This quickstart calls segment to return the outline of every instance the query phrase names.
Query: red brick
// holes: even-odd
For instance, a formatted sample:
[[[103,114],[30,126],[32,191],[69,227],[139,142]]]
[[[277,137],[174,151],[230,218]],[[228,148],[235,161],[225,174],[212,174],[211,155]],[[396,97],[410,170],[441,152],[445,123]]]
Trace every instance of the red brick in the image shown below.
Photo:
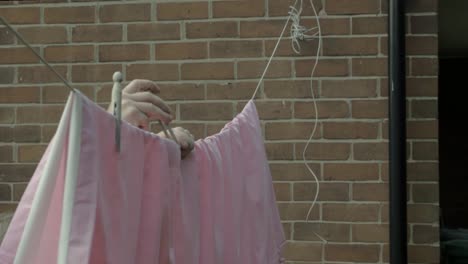
[[[15,108],[13,107],[6,107],[2,106],[1,108],[0,106],[0,124],[13,124],[15,121]]]
[[[3,204],[0,204],[0,213],[13,214],[14,211],[16,210],[17,204],[14,204],[7,203]]]
[[[286,240],[288,240],[292,239],[292,223],[288,223],[282,222],[283,231],[285,235]]]
[[[292,106],[291,102],[287,102],[285,101],[281,102],[275,101],[257,101],[255,103],[260,119],[264,120],[281,119],[288,119],[292,117]],[[239,104],[237,108],[239,112],[244,105]]]
[[[323,125],[323,137],[329,139],[377,139],[379,132],[379,124],[374,122],[324,122]]]
[[[346,143],[311,143],[308,147],[305,156],[307,160],[347,160],[350,155],[350,144]],[[305,144],[299,143],[296,146],[296,157],[301,157],[302,160],[302,155]]]
[[[264,0],[253,0],[249,1],[239,0],[234,1],[217,1],[212,3],[212,10],[214,18],[227,17],[260,17],[265,15],[265,9]]]
[[[406,49],[407,55],[437,55],[438,53],[438,38],[433,36],[410,36],[406,37]]]
[[[411,103],[411,117],[416,118],[432,118],[436,119],[438,115],[438,105],[437,100],[412,100]]]
[[[17,118],[16,123],[20,124],[25,123],[58,123],[63,111],[63,105],[43,105],[39,106],[25,106],[17,107]]]
[[[344,76],[348,76],[350,72],[349,67],[349,61],[346,59],[320,59],[316,67],[314,74],[315,77],[322,77],[324,76],[329,77]],[[296,66],[295,64],[296,73],[296,77],[310,77],[313,67],[315,63],[315,60],[308,59],[306,60],[296,60]]]
[[[292,160],[294,159],[293,144],[291,143],[265,143],[265,147],[268,160]]]
[[[43,86],[42,89],[42,103],[65,103],[67,100],[70,93],[69,89],[64,89],[64,86]],[[94,85],[86,86],[80,86],[74,85],[73,87],[81,92],[86,96],[92,100],[94,100]],[[110,96],[110,94],[108,98],[109,100]]]
[[[199,100],[204,99],[205,95],[205,88],[203,84],[158,84],[162,92],[158,95],[165,100]]]
[[[104,5],[100,7],[99,14],[101,22],[125,22],[146,21],[150,20],[151,4],[113,4],[111,5]]]
[[[412,145],[412,152],[413,156],[412,158],[416,160],[437,160],[439,159],[438,154],[439,153],[438,148],[438,143],[436,142],[413,142]]]
[[[9,88],[5,87],[0,89],[0,103],[6,104],[25,103],[39,103],[40,101],[40,91],[39,87],[21,87]]]
[[[5,163],[9,163],[13,162],[14,159],[13,154],[13,149],[11,145],[0,145],[0,162]]]
[[[359,58],[355,59],[352,59],[352,76],[381,76],[383,77],[388,75],[388,60],[385,58]]]
[[[103,42],[115,42],[122,41],[123,31],[121,25],[79,25],[72,28],[72,42],[96,42],[98,43]]]
[[[291,193],[291,187],[290,183],[273,183],[273,187],[274,187],[276,201],[290,201],[292,196]]]
[[[8,84],[13,83],[15,78],[14,73],[15,73],[15,69],[11,67],[6,68],[2,67],[0,67],[0,84]]]
[[[368,262],[377,263],[380,257],[380,245],[364,244],[360,244],[356,245],[350,244],[336,244],[338,245],[330,244],[326,244],[325,247],[325,260],[330,261],[349,261],[352,263],[364,263]]]
[[[277,204],[279,211],[281,220],[286,221],[292,220],[296,220],[305,221],[310,208],[310,203],[281,202]],[[315,220],[319,219],[320,215],[320,207],[317,203],[313,208],[309,216],[309,220]]]
[[[14,184],[13,187],[13,200],[16,201],[20,201],[21,197],[22,197],[25,190],[27,186],[27,184]]]
[[[0,184],[0,201],[2,202],[7,201],[11,201],[12,199],[12,189],[10,185],[8,184]],[[0,149],[1,151],[1,146]]]
[[[413,223],[438,223],[439,219],[439,209],[437,205],[431,204],[408,204],[407,208],[408,214],[408,222]]]
[[[378,42],[378,38],[374,37],[337,38],[332,38],[328,37],[323,39],[323,55],[328,56],[343,56],[350,55],[348,56],[357,55],[361,56],[364,55],[377,55],[379,43]]]
[[[8,29],[4,28],[0,28],[0,45],[11,44],[12,44],[15,42],[15,38],[16,38]]]
[[[376,204],[365,204],[343,203],[333,203],[329,204],[322,204],[322,216],[323,220],[328,221],[336,221],[343,222],[341,221],[350,222],[374,222],[378,221],[380,208],[380,205]]]
[[[313,80],[312,87],[311,86],[311,81],[307,80],[293,80],[268,80],[264,81],[263,93],[265,94],[266,98],[312,98],[312,94],[311,89],[313,89],[314,97],[317,97],[318,93],[318,82]]]
[[[353,17],[352,20],[352,34],[387,34],[388,30],[388,28],[387,21],[388,17],[381,16],[377,17],[373,16],[374,17]]]
[[[438,170],[439,172],[438,163],[436,162],[408,162],[407,167],[408,167],[407,172],[408,170],[408,180],[411,181],[438,181]]]
[[[388,37],[384,36],[386,37],[381,36],[383,37],[380,37],[380,45],[379,54],[384,55],[388,55]]]
[[[388,158],[388,143],[355,143],[354,146],[354,159],[357,160],[387,160]]]
[[[32,164],[0,164],[0,181],[3,182],[28,182],[30,179],[36,167],[36,165]]]
[[[42,156],[47,146],[45,145],[22,145],[18,146],[18,161],[21,162],[38,162]]]
[[[94,47],[91,45],[69,45],[65,46],[49,46],[44,49],[44,56],[47,61],[52,62],[90,62],[94,60]]]
[[[373,79],[341,79],[339,80],[322,80],[322,92],[320,97],[335,98],[356,98],[377,97],[377,80]]]
[[[437,139],[438,137],[438,124],[437,120],[415,120],[413,121],[408,121],[407,124],[407,137],[411,139]]]
[[[207,44],[203,42],[186,42],[182,43],[166,43],[156,44],[155,51],[156,60],[174,60],[195,59],[203,59],[208,57],[208,51]]]
[[[120,45],[103,45],[99,46],[99,61],[102,62],[131,61],[146,60],[150,60],[150,50],[148,44],[124,44]]]
[[[304,163],[271,163],[270,168],[273,180],[290,181],[313,180],[313,176],[311,174],[308,170]],[[307,163],[311,168],[319,179],[321,178],[321,173],[320,164]]]
[[[10,23],[13,24],[39,24],[40,22],[40,8],[36,7],[30,7],[22,8],[16,7],[12,7],[10,8],[0,8],[0,16],[2,17]]]
[[[412,34],[437,34],[438,32],[438,19],[436,15],[419,15],[415,16],[411,16],[410,19],[410,23],[409,23],[411,30],[410,30]]]
[[[438,246],[415,245],[414,245],[409,245],[408,248],[408,262],[415,263],[439,263],[440,261],[440,247]]]
[[[414,243],[421,244],[429,244],[438,243],[440,239],[439,232],[439,227],[437,226],[425,225],[415,225],[413,226],[412,235],[412,239]]]
[[[231,62],[201,62],[199,63],[186,63],[181,65],[181,75],[183,80],[213,80],[234,79],[234,64]]]
[[[278,37],[284,27],[285,21],[281,20],[257,20],[253,21],[240,21],[240,38],[249,38],[270,37]],[[285,33],[284,38],[290,35]]]
[[[318,117],[319,119],[326,118],[345,118],[350,116],[350,107],[348,103],[344,101],[317,101]],[[294,102],[294,117],[302,119],[310,119],[316,117],[314,102]]]
[[[207,83],[207,90],[206,94],[208,99],[232,100],[242,99],[246,100],[251,98],[253,93],[256,88],[257,84],[256,82],[226,82],[222,83]]]
[[[324,163],[324,179],[332,181],[360,181],[379,180],[379,168],[378,164],[374,163]]]
[[[350,240],[351,229],[349,224],[325,223],[304,223],[296,222],[294,225],[294,240],[307,241],[322,241],[317,235],[319,235],[328,242],[349,242]]]
[[[438,77],[414,78],[409,77],[406,81],[406,95],[409,96],[416,96],[433,97],[437,97],[438,93]]]
[[[352,235],[353,233],[352,240],[353,242],[374,243],[389,243],[389,226],[385,224],[352,224]]]
[[[306,122],[270,122],[265,124],[265,139],[270,140],[280,140],[299,139],[303,139],[305,140],[309,138],[315,124],[311,122],[304,123]],[[314,135],[314,138],[321,138],[320,128],[320,124],[318,124],[317,128]]]
[[[353,192],[352,196],[353,200],[358,201],[388,201],[389,197],[389,191],[388,193],[389,188],[388,183],[353,183]]]
[[[439,66],[438,58],[411,58],[411,76],[438,76],[439,70],[438,66]]]
[[[437,12],[438,8],[438,1],[436,0],[413,0],[413,1],[407,3],[406,9],[408,13],[420,13],[433,12]]]
[[[439,201],[439,187],[437,183],[416,183],[412,185],[412,200],[416,203],[438,203]]]
[[[289,241],[284,247],[283,253],[285,258],[289,261],[320,261],[322,258],[322,245],[315,243],[298,242],[294,241]]]
[[[376,14],[380,13],[380,1],[376,0],[356,0],[351,2],[346,0],[325,0],[325,10],[328,15],[343,15],[350,14],[348,15],[361,14]]]
[[[218,133],[225,127],[226,123],[225,121],[223,122],[211,122],[207,124],[206,125],[206,135],[209,136],[214,135]]]
[[[237,64],[237,79],[243,79],[260,78],[264,71],[268,61],[242,61]],[[291,67],[291,61],[285,60],[275,60],[271,62],[271,63],[265,76],[265,78],[282,78],[291,77],[292,70]]]
[[[180,119],[183,120],[230,120],[233,116],[233,107],[232,103],[185,103],[180,105]]]
[[[319,23],[320,23],[321,31],[322,36],[333,35],[349,35],[351,32],[351,19],[349,18],[320,18]],[[311,20],[305,20],[307,24],[307,21],[311,21],[312,23],[306,27],[311,28],[316,26],[316,20],[314,19],[309,19]],[[305,42],[304,45],[308,45]]]
[[[39,60],[34,54],[34,53],[27,48],[19,47],[21,48],[0,48],[0,64],[22,64],[35,63],[39,62]]]
[[[210,58],[237,58],[260,57],[263,55],[263,46],[261,41],[235,40],[237,41],[215,41],[211,42],[209,46],[210,52]]]
[[[14,127],[8,126],[0,126],[0,140],[4,143],[14,142]]]
[[[49,69],[44,66],[30,66],[18,67],[18,83],[33,83],[37,84],[42,83],[50,83],[61,82],[59,78]],[[54,66],[54,68],[62,77],[66,78],[67,70],[65,66]]]
[[[385,100],[360,100],[358,101],[353,101],[352,104],[352,116],[355,118],[387,118],[388,116],[388,102]],[[372,109],[372,111],[368,110]]]
[[[318,197],[316,201],[350,201],[349,184],[345,183],[320,183],[320,188]],[[313,201],[315,197],[316,193],[316,183],[304,183],[294,183],[294,193],[293,193],[295,201]]]
[[[46,142],[46,143],[50,142],[54,135],[57,129],[57,125],[56,124],[54,125],[43,125],[42,128],[42,135],[41,142]]]
[[[165,64],[161,63],[159,64],[131,64],[126,66],[127,76],[127,80],[138,79],[147,79],[155,81],[162,80],[162,81],[177,80],[179,79],[179,72],[177,64]]]
[[[180,39],[180,29],[178,23],[144,23],[142,24],[132,24],[128,25],[127,33],[129,41],[154,40],[176,40]]]
[[[316,56],[318,49],[318,40],[313,40],[306,43],[302,43],[299,50],[299,54],[296,53],[292,47],[290,40],[286,39],[285,40],[281,40],[274,57],[283,57],[304,56],[308,55],[309,56]],[[265,53],[269,58],[272,54],[277,43],[277,39],[273,40],[265,40]],[[308,59],[309,61],[312,59]]]
[[[78,6],[74,7],[60,7],[44,8],[44,21],[49,24],[56,23],[91,23],[95,22],[95,10],[94,6]]]
[[[17,4],[34,4],[43,3],[41,4],[50,3],[62,3],[69,2],[66,0],[34,0],[22,0],[17,2],[19,3]],[[75,0],[73,1],[78,1],[76,0]]]
[[[199,19],[208,18],[208,2],[188,2],[186,3],[159,3],[156,8],[157,12],[157,16],[158,20],[171,20],[194,19]]]
[[[45,27],[37,26],[32,27],[20,28],[19,27],[18,32],[31,44],[48,44],[63,43],[67,43],[67,32],[65,26],[49,26]]]
[[[239,36],[238,31],[238,26],[236,21],[217,21],[213,22],[194,22],[186,24],[186,37],[189,38],[233,38]]]
[[[122,71],[122,66],[113,64],[102,64],[98,65],[72,65],[72,82],[111,82],[114,72],[118,71]]]
[[[268,12],[269,16],[283,16],[283,17],[288,15],[289,7],[295,2],[288,0],[267,0],[268,2]],[[313,9],[310,5],[310,1],[304,1],[303,4],[303,11],[302,15],[314,15]],[[313,0],[314,8],[315,8],[317,13],[318,13],[323,9],[322,2],[321,0]],[[296,8],[298,7],[297,5]]]
[[[41,134],[41,127],[37,125],[16,125],[13,129],[14,136],[13,138],[14,142],[20,143],[26,142],[30,143],[35,142],[40,142]]]

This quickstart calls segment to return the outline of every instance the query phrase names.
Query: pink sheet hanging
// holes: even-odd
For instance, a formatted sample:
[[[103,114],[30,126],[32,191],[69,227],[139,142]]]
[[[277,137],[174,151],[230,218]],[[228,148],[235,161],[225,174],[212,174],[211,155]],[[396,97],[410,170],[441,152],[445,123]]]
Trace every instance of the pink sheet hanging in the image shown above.
[[[284,238],[276,205],[257,112],[253,102],[249,101],[243,110],[217,134],[196,142],[194,152],[182,161],[177,144],[124,123],[122,127],[122,151],[118,154],[114,149],[114,118],[80,93],[71,93],[56,133],[38,166],[23,196],[0,249],[0,264],[84,263],[141,264],[145,263],[208,264],[267,264],[280,262],[280,253]]]

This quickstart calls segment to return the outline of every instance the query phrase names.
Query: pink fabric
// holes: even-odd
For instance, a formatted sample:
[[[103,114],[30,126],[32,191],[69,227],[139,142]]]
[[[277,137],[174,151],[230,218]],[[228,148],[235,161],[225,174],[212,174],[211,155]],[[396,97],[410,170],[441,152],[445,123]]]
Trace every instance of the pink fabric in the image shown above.
[[[71,231],[68,246],[68,263],[97,263],[127,264],[131,263],[232,264],[259,264],[280,263],[280,250],[284,237],[275,200],[270,173],[265,153],[259,120],[254,103],[250,100],[243,110],[217,134],[196,142],[194,151],[184,160],[180,160],[180,150],[174,142],[136,128],[126,123],[122,127],[122,150],[119,154],[114,151],[114,118],[81,94],[72,94],[69,100],[82,100],[82,125],[76,193],[74,198]],[[30,263],[56,263],[59,232],[66,163],[63,157],[58,171],[52,200],[47,212],[47,220],[43,228],[39,248],[30,251]],[[0,264],[13,263],[16,252],[41,174],[50,154],[50,145],[36,170],[20,203],[0,249]],[[61,122],[69,122],[71,113],[64,112],[64,117]],[[66,153],[67,143],[61,150]]]

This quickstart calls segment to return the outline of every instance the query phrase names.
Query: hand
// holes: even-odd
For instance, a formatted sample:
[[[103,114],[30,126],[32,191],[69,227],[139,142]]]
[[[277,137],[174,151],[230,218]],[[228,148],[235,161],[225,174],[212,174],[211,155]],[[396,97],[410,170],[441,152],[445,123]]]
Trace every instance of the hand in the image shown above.
[[[160,88],[153,82],[148,80],[132,80],[122,91],[122,119],[133,125],[145,130],[149,130],[149,123],[152,121],[160,120],[166,124],[170,123],[172,121],[171,110],[167,104],[162,99],[156,95],[160,92]],[[108,113],[113,113],[113,104],[111,103],[108,108]]]
[[[122,119],[133,125],[145,130],[149,130],[149,122],[159,120],[168,125],[173,120],[169,106],[159,97],[155,94],[159,94],[160,89],[154,82],[147,80],[132,80],[122,91]],[[183,159],[194,149],[194,137],[188,130],[181,127],[175,127],[173,131],[181,148],[181,153]],[[111,103],[108,108],[108,113],[113,113],[113,104]],[[161,131],[158,135],[165,138],[165,134]]]
[[[183,159],[190,154],[190,153],[194,148],[194,137],[188,130],[181,127],[176,127],[172,129],[174,133],[181,148],[181,153],[182,159]],[[166,137],[164,133],[162,132],[161,132],[157,134],[161,137]]]

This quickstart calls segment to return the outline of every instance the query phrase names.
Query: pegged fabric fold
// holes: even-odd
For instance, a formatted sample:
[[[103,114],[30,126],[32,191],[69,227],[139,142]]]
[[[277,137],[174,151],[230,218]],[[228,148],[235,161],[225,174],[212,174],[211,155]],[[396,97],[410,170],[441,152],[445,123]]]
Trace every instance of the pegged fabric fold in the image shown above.
[[[121,152],[115,152],[114,131],[115,121],[113,117],[80,93],[76,92],[70,94],[55,135],[43,156],[20,202],[0,248],[0,264],[86,263],[139,264],[153,263],[198,264],[261,264],[280,263],[282,246],[284,237],[275,200],[271,177],[265,153],[258,115],[253,101],[249,101],[241,112],[218,133],[196,142],[193,152],[184,160],[180,160],[180,149],[176,143],[132,126],[124,122],[122,126]]]

